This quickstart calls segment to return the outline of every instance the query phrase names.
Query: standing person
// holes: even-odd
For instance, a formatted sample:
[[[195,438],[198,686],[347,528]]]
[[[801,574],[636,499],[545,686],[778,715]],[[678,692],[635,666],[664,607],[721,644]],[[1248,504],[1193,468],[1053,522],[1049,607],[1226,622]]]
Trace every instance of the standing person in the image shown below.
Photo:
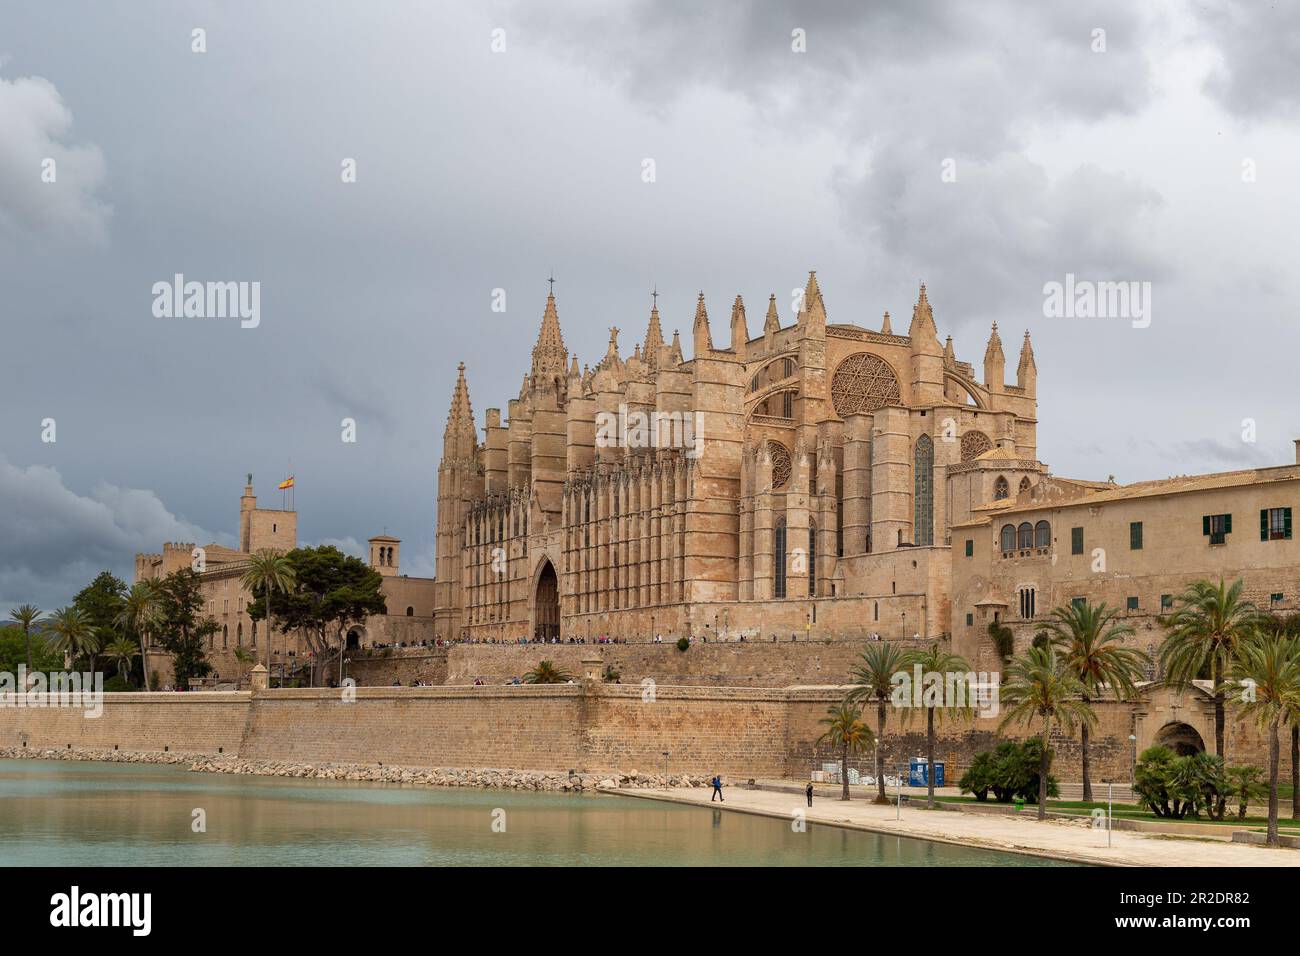
[[[807,805],[810,809],[813,804],[813,793],[814,789],[812,781],[808,781],[805,792],[807,801]]]
[[[720,776],[715,774],[712,780],[713,792],[710,803],[716,798],[719,802],[725,802],[722,795],[722,784]]]

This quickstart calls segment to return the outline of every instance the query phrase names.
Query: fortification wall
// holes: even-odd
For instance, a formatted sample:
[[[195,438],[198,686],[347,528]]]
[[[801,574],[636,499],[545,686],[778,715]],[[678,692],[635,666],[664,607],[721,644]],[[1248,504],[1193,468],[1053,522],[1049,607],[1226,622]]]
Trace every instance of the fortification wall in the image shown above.
[[[88,718],[84,709],[65,707],[26,707],[0,706],[0,746],[83,750],[166,751],[209,754],[238,753],[247,720],[251,695],[246,692],[214,692],[206,693],[106,693],[101,716]]]

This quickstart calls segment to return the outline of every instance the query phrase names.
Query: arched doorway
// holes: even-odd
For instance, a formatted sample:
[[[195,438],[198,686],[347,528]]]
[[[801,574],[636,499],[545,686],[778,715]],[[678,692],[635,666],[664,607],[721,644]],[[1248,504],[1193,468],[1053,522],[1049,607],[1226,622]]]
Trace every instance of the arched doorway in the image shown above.
[[[354,627],[348,631],[346,638],[346,649],[350,651],[360,649],[364,638],[364,631],[360,628]]]
[[[550,561],[546,560],[541,568],[535,587],[533,616],[534,626],[534,637],[548,640],[553,637],[558,637],[560,630],[559,593],[557,575]]]
[[[1171,748],[1178,756],[1186,756],[1205,751],[1206,747],[1200,733],[1193,727],[1185,723],[1168,723],[1157,732],[1155,740],[1156,745]]]

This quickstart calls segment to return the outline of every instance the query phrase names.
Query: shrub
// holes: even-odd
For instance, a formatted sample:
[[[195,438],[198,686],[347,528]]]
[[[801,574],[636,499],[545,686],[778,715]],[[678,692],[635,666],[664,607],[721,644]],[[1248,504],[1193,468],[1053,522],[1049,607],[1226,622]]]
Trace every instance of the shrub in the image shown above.
[[[136,690],[125,678],[120,675],[114,675],[106,680],[103,688],[106,693],[127,692]]]
[[[1134,789],[1140,803],[1158,817],[1180,819],[1190,816],[1196,819],[1202,813],[1215,820],[1223,820],[1227,798],[1235,792],[1234,778],[1225,770],[1222,758],[1202,752],[1180,756],[1168,747],[1156,746],[1143,752],[1135,768]],[[1246,790],[1244,797],[1248,800],[1250,793],[1249,773],[1242,782]]]
[[[991,791],[998,803],[1010,803],[1016,800],[1032,803],[1037,803],[1039,771],[1042,744],[1039,738],[1032,738],[1021,743],[1005,740],[993,750],[979,753],[959,782],[962,792],[970,792],[980,801],[985,801]],[[1047,791],[1050,798],[1060,795],[1057,779],[1049,774]]]
[[[683,636],[676,641],[676,646],[679,651],[683,652],[687,651],[690,646],[690,642],[687,637]]]

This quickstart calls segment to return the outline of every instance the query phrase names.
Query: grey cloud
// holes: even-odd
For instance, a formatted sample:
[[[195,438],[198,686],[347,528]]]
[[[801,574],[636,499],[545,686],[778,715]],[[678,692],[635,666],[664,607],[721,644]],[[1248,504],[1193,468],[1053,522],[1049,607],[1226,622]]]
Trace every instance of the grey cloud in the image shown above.
[[[231,535],[214,534],[170,512],[152,491],[120,487],[99,481],[86,496],[67,487],[57,469],[46,466],[17,467],[0,456],[0,500],[6,504],[0,511],[0,610],[28,600],[45,606],[64,602],[99,571],[108,568],[128,582],[132,579],[135,552],[157,552],[164,541],[235,544]]]
[[[43,77],[0,78],[0,214],[0,229],[13,237],[70,238],[96,241],[103,240],[110,209],[97,195],[107,172],[103,156],[98,146],[69,142],[74,118],[54,85]],[[51,163],[52,182],[43,179],[47,161]]]
[[[1255,117],[1293,117],[1300,106],[1300,82],[1297,78],[1297,65],[1300,61],[1300,7],[1293,3],[1244,4],[1211,0],[1190,5],[1199,21],[1203,38],[1217,49],[1221,61],[1206,80],[1206,90],[1234,114]]]

